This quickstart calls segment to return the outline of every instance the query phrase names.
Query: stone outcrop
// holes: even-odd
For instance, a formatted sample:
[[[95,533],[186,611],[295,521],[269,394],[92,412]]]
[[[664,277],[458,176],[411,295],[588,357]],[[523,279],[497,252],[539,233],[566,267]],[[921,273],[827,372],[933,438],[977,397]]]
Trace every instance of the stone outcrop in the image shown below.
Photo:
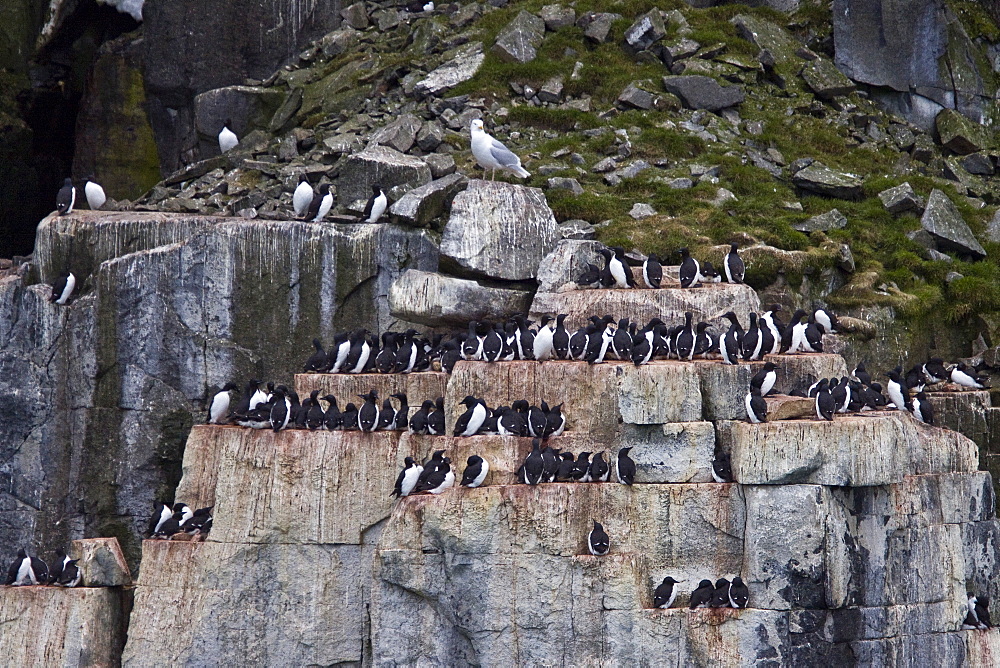
[[[947,250],[970,256],[974,259],[981,259],[986,257],[986,251],[978,241],[954,204],[942,190],[932,189],[921,222],[922,228],[930,234],[942,250]]]
[[[428,270],[437,266],[436,249],[424,233],[389,225],[332,226],[294,222],[268,223],[221,218],[128,213],[101,215],[82,212],[41,222],[35,259],[40,280],[50,282],[66,267],[78,277],[78,298],[65,308],[48,304],[48,285],[27,285],[19,276],[0,280],[0,362],[6,380],[0,383],[0,404],[7,415],[18,416],[1,422],[9,504],[0,532],[3,544],[58,544],[85,535],[116,535],[134,566],[138,551],[138,540],[155,500],[168,497],[180,474],[181,453],[194,417],[200,422],[209,388],[254,377],[292,380],[289,372],[299,368],[315,335],[329,342],[335,331],[357,325],[382,330],[395,322],[388,310],[389,285],[409,266]]]
[[[697,75],[687,76],[669,76],[662,78],[665,90],[678,96],[686,106],[692,109],[702,109],[710,111],[717,111],[740,104],[745,98],[745,94],[742,88],[738,86],[723,86],[710,77]]]
[[[463,327],[473,320],[503,321],[516,314],[525,312],[531,302],[532,293],[526,290],[486,285],[472,279],[464,279],[428,271],[409,270],[391,284],[389,291],[389,310],[393,316],[402,320],[434,326],[449,325],[455,327]]]
[[[863,193],[862,179],[856,175],[833,170],[820,163],[814,163],[796,172],[793,177],[794,185],[810,192],[830,197],[845,199],[859,199]]]
[[[471,276],[512,281],[532,279],[536,276],[539,263],[558,241],[559,233],[555,218],[541,190],[497,181],[470,180],[465,190],[457,195],[452,202],[451,214],[442,234],[441,245],[442,265],[456,272]]]

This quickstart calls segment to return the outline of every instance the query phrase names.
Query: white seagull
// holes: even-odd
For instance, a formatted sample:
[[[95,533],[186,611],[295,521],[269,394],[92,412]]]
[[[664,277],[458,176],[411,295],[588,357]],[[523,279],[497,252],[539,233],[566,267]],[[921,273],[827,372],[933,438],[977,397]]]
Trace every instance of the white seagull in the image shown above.
[[[471,145],[473,154],[480,166],[485,170],[491,170],[494,178],[496,169],[504,169],[522,178],[527,178],[531,175],[522,166],[519,158],[500,142],[484,131],[484,125],[482,119],[474,119],[471,124]]]

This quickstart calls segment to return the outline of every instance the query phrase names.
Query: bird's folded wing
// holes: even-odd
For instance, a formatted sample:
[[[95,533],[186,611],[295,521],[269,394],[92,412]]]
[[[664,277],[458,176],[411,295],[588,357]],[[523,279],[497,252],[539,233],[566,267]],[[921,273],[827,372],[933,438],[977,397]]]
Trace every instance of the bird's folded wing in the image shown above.
[[[520,161],[518,157],[497,140],[493,139],[490,148],[490,153],[495,160],[502,165],[507,166],[519,165]]]

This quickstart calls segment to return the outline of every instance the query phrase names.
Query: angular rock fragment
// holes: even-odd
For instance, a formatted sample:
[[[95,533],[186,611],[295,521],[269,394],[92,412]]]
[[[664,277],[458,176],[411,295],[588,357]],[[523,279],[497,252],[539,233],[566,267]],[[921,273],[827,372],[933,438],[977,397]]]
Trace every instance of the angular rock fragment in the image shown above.
[[[476,320],[503,321],[515,314],[524,312],[530,303],[531,292],[524,290],[489,287],[472,280],[446,276],[436,273],[412,270],[406,272],[389,287],[389,310],[395,317],[435,327],[450,326],[465,326],[469,321]]]
[[[955,205],[943,192],[937,189],[932,189],[924,213],[921,219],[921,225],[936,241],[938,246],[943,250],[949,250],[978,259],[986,258],[986,251],[977,240]]]
[[[742,103],[745,98],[745,94],[741,86],[722,86],[714,78],[698,75],[689,76],[668,76],[663,78],[664,87],[669,92],[678,96],[686,107],[693,109],[703,109],[713,112]]]

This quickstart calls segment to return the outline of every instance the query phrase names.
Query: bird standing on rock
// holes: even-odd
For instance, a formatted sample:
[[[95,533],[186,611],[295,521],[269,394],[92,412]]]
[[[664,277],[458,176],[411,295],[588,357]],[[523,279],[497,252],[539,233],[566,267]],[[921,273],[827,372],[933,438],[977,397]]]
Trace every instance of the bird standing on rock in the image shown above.
[[[726,255],[724,261],[724,266],[727,282],[736,284],[743,283],[745,272],[745,265],[738,253],[738,245],[735,243],[731,243],[730,250]]]
[[[387,198],[380,185],[374,184],[372,188],[373,193],[367,203],[363,213],[366,222],[371,223],[376,223],[384,213],[388,204]]]
[[[520,159],[503,144],[485,132],[483,120],[474,118],[470,127],[472,152],[478,163],[484,170],[484,177],[487,169],[492,171],[492,178],[495,178],[495,170],[500,169],[506,170],[522,178],[527,178],[531,175],[521,165]]]
[[[61,305],[66,305],[75,288],[76,282],[75,276],[70,272],[62,272],[57,280],[52,286],[52,292],[49,299],[49,303],[55,303]]]
[[[677,595],[677,589],[674,585],[680,583],[668,575],[657,588],[654,593],[654,607],[660,609],[667,609],[671,607]]]
[[[588,546],[591,554],[597,556],[603,556],[609,553],[610,547],[610,540],[601,523],[595,520],[593,528],[588,537]]]
[[[301,174],[299,178],[299,182],[293,193],[293,209],[296,216],[301,217],[305,215],[313,199],[315,193],[305,174]]]
[[[218,136],[220,151],[224,153],[236,147],[239,143],[237,135],[231,130],[232,120],[227,118]]]
[[[72,179],[66,178],[62,187],[57,194],[56,206],[59,215],[67,215],[72,212],[75,203],[76,195],[76,188],[73,186]]]
[[[84,191],[90,210],[100,210],[106,202],[106,195],[102,187],[94,181],[94,176],[88,176],[85,183]]]

